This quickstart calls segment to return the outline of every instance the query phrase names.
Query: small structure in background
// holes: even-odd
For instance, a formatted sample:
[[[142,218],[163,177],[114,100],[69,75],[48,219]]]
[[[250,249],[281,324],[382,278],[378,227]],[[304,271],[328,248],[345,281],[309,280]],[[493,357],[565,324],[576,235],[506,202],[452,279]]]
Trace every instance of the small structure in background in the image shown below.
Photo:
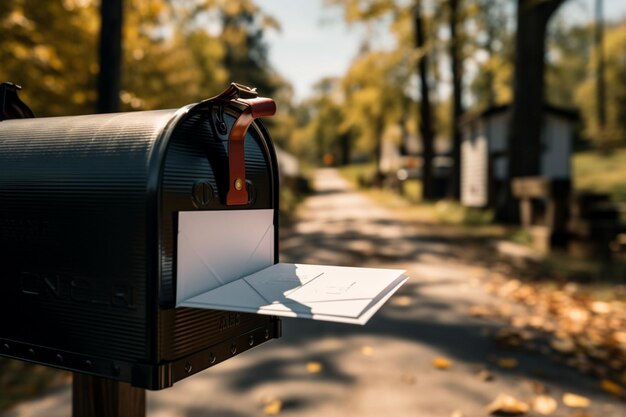
[[[388,182],[397,185],[402,192],[402,185],[406,180],[422,179],[422,144],[420,138],[414,134],[410,134],[403,138],[403,143],[399,146],[390,141],[384,141],[383,146],[381,160],[380,164],[381,170],[388,179]],[[450,176],[453,163],[451,152],[451,140],[443,137],[437,137],[434,142],[434,157],[432,162],[433,184],[435,196],[439,198],[444,198],[448,191],[448,183]]]
[[[595,257],[606,260],[623,251],[626,246],[626,231],[620,223],[620,209],[610,200],[610,196],[606,194],[585,192],[572,196],[569,209],[569,218],[567,224],[567,228],[570,238],[568,245],[569,252],[575,256]]]
[[[531,235],[533,244],[538,249],[543,252],[549,252],[553,246],[563,246],[567,240],[568,201],[571,194],[571,181],[567,179],[550,179],[546,177],[521,177],[512,179],[511,184],[513,196],[520,200],[520,219],[522,227]]]
[[[504,206],[509,185],[508,170],[508,152],[507,148],[511,115],[511,107],[506,105],[489,108],[479,113],[465,116],[461,124],[462,137],[461,154],[461,201],[463,205],[471,207],[488,208],[499,210]],[[578,115],[576,111],[546,105],[544,123],[542,130],[542,150],[540,171],[539,175],[550,180],[557,180],[563,183],[571,179],[571,169],[570,162],[573,142]]]

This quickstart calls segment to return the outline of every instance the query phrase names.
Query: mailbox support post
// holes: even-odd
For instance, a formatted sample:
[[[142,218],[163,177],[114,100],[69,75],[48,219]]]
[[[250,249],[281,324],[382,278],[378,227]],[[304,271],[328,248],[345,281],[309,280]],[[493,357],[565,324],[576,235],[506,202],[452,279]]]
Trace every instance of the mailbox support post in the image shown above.
[[[115,381],[109,379],[74,373],[73,376],[73,398],[72,417],[145,417],[146,413],[146,395],[144,389],[133,387],[129,384]]]

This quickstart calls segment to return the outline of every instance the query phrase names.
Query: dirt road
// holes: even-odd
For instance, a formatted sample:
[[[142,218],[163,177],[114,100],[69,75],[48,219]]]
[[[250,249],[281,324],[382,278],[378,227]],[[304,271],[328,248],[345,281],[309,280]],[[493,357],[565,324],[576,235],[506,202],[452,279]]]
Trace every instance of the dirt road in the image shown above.
[[[460,254],[464,247],[464,242],[452,242],[429,235],[425,229],[394,218],[391,213],[355,191],[333,170],[319,170],[315,177],[316,194],[306,200],[292,229],[285,232],[281,242],[282,261],[405,268],[412,278],[365,327],[307,321],[284,320],[284,338],[264,345],[180,383],[171,389],[148,394],[148,415],[175,417],[221,416],[226,417],[260,416],[274,411],[283,416],[314,417],[450,416],[457,410],[465,416],[487,416],[486,406],[501,392],[530,403],[541,390],[558,401],[558,407],[552,416],[573,416],[577,410],[564,406],[560,398],[568,391],[591,399],[591,406],[584,410],[592,416],[626,417],[626,404],[600,390],[598,381],[581,375],[566,367],[553,363],[547,356],[499,348],[490,336],[503,324],[471,316],[467,311],[471,306],[503,303],[484,290],[481,284],[492,272]],[[70,416],[70,388],[66,387],[44,398],[21,405],[3,416]],[[451,367],[444,371],[433,366],[433,360],[439,357],[448,359]],[[526,415],[539,415],[530,410]]]

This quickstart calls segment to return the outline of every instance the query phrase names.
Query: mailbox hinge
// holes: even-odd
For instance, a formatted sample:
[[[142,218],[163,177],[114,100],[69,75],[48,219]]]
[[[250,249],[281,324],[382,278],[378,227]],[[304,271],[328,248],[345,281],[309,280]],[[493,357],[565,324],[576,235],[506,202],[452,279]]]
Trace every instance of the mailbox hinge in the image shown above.
[[[232,82],[228,89],[210,100],[220,101],[237,104],[244,108],[232,127],[228,139],[229,185],[226,200],[226,205],[243,205],[248,204],[249,200],[248,192],[246,188],[245,169],[245,158],[244,145],[245,137],[249,127],[256,118],[272,116],[276,111],[276,103],[270,98],[258,97],[255,89]]]
[[[30,108],[23,102],[19,98],[17,93],[21,88],[20,86],[9,82],[4,82],[0,84],[0,121],[11,119],[33,118],[34,115]]]

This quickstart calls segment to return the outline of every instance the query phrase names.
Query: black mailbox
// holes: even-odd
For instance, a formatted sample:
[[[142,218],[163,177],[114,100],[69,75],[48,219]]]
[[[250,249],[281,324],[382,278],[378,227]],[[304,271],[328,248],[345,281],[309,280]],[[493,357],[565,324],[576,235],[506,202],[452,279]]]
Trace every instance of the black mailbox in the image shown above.
[[[0,194],[0,355],[121,381],[149,389],[161,389],[272,338],[280,337],[280,319],[270,316],[175,307],[176,294],[177,224],[180,212],[240,210],[273,210],[273,263],[277,261],[278,174],[275,151],[266,129],[254,118],[274,114],[274,101],[256,97],[256,91],[234,84],[227,91],[214,98],[176,110],[152,111],[34,119],[14,94],[13,108],[8,93],[3,95],[5,109],[0,117]]]

